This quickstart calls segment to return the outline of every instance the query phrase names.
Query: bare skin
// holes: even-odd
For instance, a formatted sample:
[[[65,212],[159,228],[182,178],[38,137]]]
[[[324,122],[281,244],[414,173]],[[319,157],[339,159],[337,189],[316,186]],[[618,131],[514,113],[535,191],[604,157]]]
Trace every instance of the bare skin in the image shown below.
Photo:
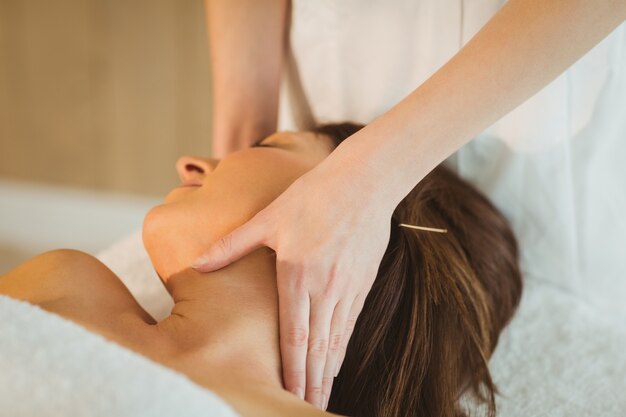
[[[255,141],[277,131],[279,88],[287,43],[288,17],[288,0],[205,0],[211,59],[213,87],[212,92],[213,101],[212,156],[222,157],[232,152],[249,146]]]
[[[221,268],[262,245],[268,245],[277,252],[277,274],[279,293],[281,334],[298,332],[309,339],[308,345],[281,344],[285,384],[289,390],[305,390],[307,402],[323,404],[320,386],[329,394],[332,379],[343,360],[330,343],[339,339],[344,351],[351,336],[350,317],[359,316],[362,300],[370,290],[389,235],[388,220],[393,210],[406,194],[436,166],[478,134],[536,93],[569,67],[626,19],[626,1],[619,0],[509,0],[457,54],[403,100],[346,141],[325,161],[297,181],[281,196],[249,222],[206,249],[193,266],[205,272]],[[222,43],[237,47],[229,49],[235,62],[240,62],[266,48],[268,60],[255,61],[254,66],[238,66],[239,82],[230,82],[229,97],[216,96],[216,100],[239,102],[246,114],[275,114],[257,105],[274,102],[258,98],[249,102],[242,100],[248,90],[236,86],[262,80],[253,74],[264,74],[263,80],[273,80],[280,74],[270,72],[280,68],[276,52],[282,48],[284,38],[278,36],[285,26],[282,0],[273,2],[271,10],[264,18],[274,37],[262,37],[256,42],[252,32],[259,25],[243,26],[226,37],[211,37],[212,45]],[[213,7],[235,11],[245,7],[245,1],[207,1]],[[236,125],[240,121],[219,110],[215,115],[221,126]],[[270,100],[276,93],[277,83],[266,83],[267,91],[256,85],[256,91],[266,91]],[[213,62],[217,70],[224,72],[230,64],[226,61]],[[216,92],[225,78],[218,77],[213,79]],[[232,140],[228,135],[217,136],[213,140],[224,141]],[[367,254],[358,263],[354,262],[355,254]],[[329,355],[319,355],[325,347]]]
[[[264,146],[243,150],[221,161],[182,157],[176,165],[183,184],[168,195],[164,204],[156,207],[147,215],[144,225],[144,242],[155,267],[175,302],[171,315],[157,323],[142,309],[116,275],[92,256],[77,251],[61,250],[45,253],[26,262],[0,278],[0,293],[33,304],[71,320],[124,346],[182,373],[221,396],[243,416],[308,416],[329,415],[284,390],[278,337],[278,303],[274,252],[263,247],[224,269],[208,274],[201,274],[185,266],[201,251],[204,244],[216,240],[259,210],[287,187],[289,183],[325,158],[333,148],[329,139],[311,134],[278,133],[264,140]],[[192,219],[197,216],[210,220],[200,227]]]

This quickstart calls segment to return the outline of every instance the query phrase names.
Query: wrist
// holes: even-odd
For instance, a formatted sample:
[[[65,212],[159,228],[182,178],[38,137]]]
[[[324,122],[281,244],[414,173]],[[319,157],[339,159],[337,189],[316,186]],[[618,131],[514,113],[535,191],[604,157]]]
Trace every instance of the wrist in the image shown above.
[[[362,194],[361,199],[369,199],[368,203],[386,206],[387,210],[393,211],[400,202],[430,170],[418,166],[425,161],[413,157],[407,162],[406,146],[403,142],[399,131],[394,138],[380,133],[369,125],[342,143],[331,155],[328,159],[329,165],[333,165],[353,190]],[[401,155],[397,153],[405,148]]]
[[[217,117],[216,116],[212,130],[212,148],[214,157],[221,157],[231,152],[248,147],[257,141],[274,133],[276,126],[275,122],[265,120],[261,118],[252,116],[249,117],[242,113],[235,118]]]
[[[214,139],[231,141],[247,146],[275,132],[277,127],[278,109],[278,103],[266,98],[264,103],[257,98],[250,97],[231,91],[229,95],[216,94],[213,103],[213,126],[212,131]]]
[[[276,126],[276,122],[267,121],[260,118],[250,117],[241,114],[235,119],[223,120],[215,120],[214,125],[212,130],[214,138],[226,138],[244,142],[251,144],[255,141],[265,137],[275,132]]]
[[[329,178],[322,182],[329,184],[336,184],[337,193],[347,197],[347,200],[362,206],[371,207],[386,214],[391,215],[398,204],[406,194],[398,184],[388,182],[389,176],[385,168],[370,159],[363,157],[364,153],[354,150],[349,138],[341,144],[320,166]]]

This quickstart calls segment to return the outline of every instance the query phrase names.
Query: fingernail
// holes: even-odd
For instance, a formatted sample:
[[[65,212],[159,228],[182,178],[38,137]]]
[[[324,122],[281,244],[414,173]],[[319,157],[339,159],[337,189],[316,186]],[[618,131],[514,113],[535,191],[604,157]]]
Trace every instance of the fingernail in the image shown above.
[[[326,395],[322,395],[322,407],[320,407],[324,410],[326,410],[327,406],[327,399]]]
[[[342,364],[338,363],[336,365],[335,374],[334,372],[334,377],[337,377],[340,370],[341,365]]]
[[[295,388],[293,391],[294,395],[296,395],[299,399],[304,400],[304,393],[302,389],[300,388]]]
[[[209,260],[205,257],[203,256],[199,256],[192,264],[192,268],[197,269],[203,267],[208,261]]]

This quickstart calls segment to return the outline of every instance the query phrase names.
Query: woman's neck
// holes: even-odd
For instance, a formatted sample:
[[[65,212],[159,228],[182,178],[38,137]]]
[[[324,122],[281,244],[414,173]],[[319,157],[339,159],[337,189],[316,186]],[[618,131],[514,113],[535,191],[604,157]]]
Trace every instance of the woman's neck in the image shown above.
[[[265,417],[288,416],[316,417],[329,415],[283,390],[281,360],[279,350],[278,301],[276,284],[275,257],[271,250],[264,248],[256,251],[223,269],[207,274],[201,274],[191,269],[184,270],[171,276],[165,284],[176,302],[171,315],[157,325],[158,331],[169,341],[167,345],[172,346],[165,364],[186,374],[197,383],[210,389],[231,404],[242,417]]]
[[[166,284],[174,300],[175,305],[170,316],[158,324],[158,328],[172,341],[174,366],[184,368],[186,373],[204,385],[221,384],[240,384],[244,382],[254,382],[267,387],[282,388],[282,374],[279,348],[278,315],[278,299],[276,285],[275,258],[271,250],[264,248],[256,251],[225,268],[211,273],[199,273],[192,269],[186,269],[171,276]]]

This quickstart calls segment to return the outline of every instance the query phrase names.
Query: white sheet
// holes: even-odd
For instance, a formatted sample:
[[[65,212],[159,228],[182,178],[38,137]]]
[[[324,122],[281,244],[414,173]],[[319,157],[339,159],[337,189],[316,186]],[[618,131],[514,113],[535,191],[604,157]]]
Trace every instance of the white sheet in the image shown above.
[[[50,417],[107,417],[122,416],[145,417],[163,416],[190,417],[210,416],[215,417],[237,417],[236,413],[223,401],[209,391],[194,384],[184,376],[106,340],[73,323],[26,303],[0,295],[0,416],[23,417],[45,416]]]
[[[626,417],[626,330],[624,323],[601,312],[574,294],[550,284],[527,279],[525,291],[519,310],[509,327],[505,329],[490,365],[493,377],[500,391],[497,401],[499,416],[515,417],[530,416],[571,417],[593,416]]]

